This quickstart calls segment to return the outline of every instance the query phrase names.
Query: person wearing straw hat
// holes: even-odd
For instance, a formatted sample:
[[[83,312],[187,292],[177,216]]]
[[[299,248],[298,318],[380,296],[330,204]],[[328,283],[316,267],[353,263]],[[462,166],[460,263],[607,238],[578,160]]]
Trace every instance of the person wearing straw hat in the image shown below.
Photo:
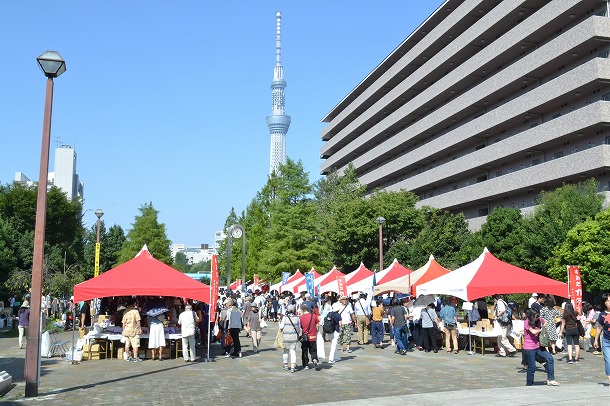
[[[19,339],[19,348],[24,349],[27,344],[27,336],[29,325],[29,314],[30,316],[29,301],[25,299],[18,311],[19,323],[18,322]]]

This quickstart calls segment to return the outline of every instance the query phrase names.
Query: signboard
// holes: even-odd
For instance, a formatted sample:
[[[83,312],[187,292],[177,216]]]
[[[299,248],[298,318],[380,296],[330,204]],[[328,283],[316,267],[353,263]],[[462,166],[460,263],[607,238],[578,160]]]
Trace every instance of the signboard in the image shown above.
[[[210,297],[210,303],[209,318],[210,322],[214,322],[216,319],[216,311],[218,299],[219,281],[219,275],[217,255],[213,253],[211,261],[211,274]]]
[[[343,275],[339,275],[336,279],[338,284],[338,292],[340,297],[343,296],[347,296],[347,287],[345,278]]]
[[[100,243],[96,243],[95,248],[95,253],[94,272],[94,277],[95,277],[99,276],[99,267],[100,247]]]
[[[309,273],[305,275],[306,287],[306,289],[312,299],[314,296],[314,275],[313,273]]]
[[[580,312],[582,308],[582,301],[583,289],[581,277],[580,270],[579,266],[571,265],[567,265],[568,275],[568,281],[569,297],[573,304],[576,311]]]

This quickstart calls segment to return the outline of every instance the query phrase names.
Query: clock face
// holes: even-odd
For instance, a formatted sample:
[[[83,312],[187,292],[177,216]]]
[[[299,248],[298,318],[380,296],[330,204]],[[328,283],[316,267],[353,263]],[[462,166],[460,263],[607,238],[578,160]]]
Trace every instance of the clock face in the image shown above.
[[[231,233],[233,238],[240,238],[242,235],[242,231],[241,229],[236,227],[236,228],[233,229]]]

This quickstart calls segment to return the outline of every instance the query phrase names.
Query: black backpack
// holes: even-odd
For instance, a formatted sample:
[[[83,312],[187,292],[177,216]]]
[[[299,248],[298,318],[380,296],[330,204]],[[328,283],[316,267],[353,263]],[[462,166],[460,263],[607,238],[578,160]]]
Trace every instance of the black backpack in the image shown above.
[[[331,334],[335,332],[336,331],[335,322],[335,316],[338,312],[330,312],[325,316],[323,324],[323,332],[327,334]]]

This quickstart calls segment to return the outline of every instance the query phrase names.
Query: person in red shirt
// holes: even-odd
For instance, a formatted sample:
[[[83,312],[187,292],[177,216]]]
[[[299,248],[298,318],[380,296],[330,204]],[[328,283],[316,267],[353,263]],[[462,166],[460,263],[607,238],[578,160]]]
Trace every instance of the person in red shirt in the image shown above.
[[[302,361],[303,369],[309,369],[309,355],[310,355],[315,368],[318,372],[320,368],[317,352],[317,346],[316,344],[319,319],[317,315],[312,313],[309,307],[309,304],[304,303],[300,306],[303,313],[299,318],[302,331],[302,335],[309,339],[301,343],[302,353]]]

